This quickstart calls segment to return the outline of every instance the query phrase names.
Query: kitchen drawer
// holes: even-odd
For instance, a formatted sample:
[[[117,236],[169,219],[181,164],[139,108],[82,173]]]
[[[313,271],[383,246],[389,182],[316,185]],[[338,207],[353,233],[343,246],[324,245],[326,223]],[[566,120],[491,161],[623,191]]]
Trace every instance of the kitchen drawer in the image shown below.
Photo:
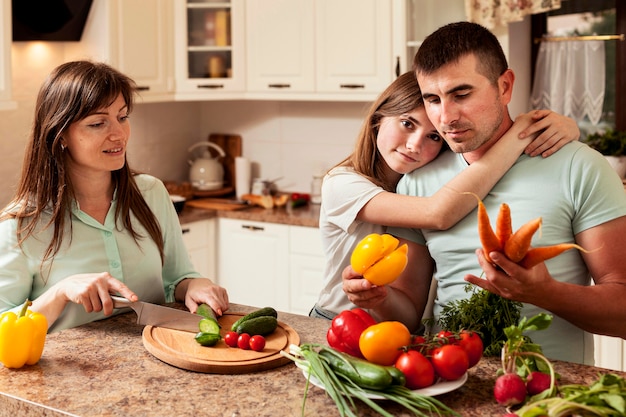
[[[324,257],[324,252],[322,246],[319,228],[299,226],[291,226],[289,231],[290,235],[289,237],[290,253],[294,254],[304,254]]]
[[[211,221],[207,220],[206,220],[183,224],[182,226],[183,240],[187,249],[190,250],[206,247],[210,247],[215,243],[210,241],[214,238],[214,234],[211,229]]]

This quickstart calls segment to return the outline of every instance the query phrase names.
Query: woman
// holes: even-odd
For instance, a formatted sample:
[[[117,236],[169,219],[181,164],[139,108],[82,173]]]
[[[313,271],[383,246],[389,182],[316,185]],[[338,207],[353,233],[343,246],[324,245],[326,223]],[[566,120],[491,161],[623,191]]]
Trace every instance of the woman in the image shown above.
[[[208,303],[220,316],[228,307],[228,297],[225,289],[200,276],[193,268],[183,244],[180,224],[164,185],[154,177],[135,174],[128,165],[126,151],[130,133],[129,115],[132,110],[136,85],[131,79],[105,64],[85,61],[63,63],[52,72],[42,86],[37,99],[33,129],[26,152],[21,176],[15,196],[2,213],[0,220],[0,310],[17,309],[27,298],[33,301],[31,309],[46,315],[50,332],[101,319],[114,313],[110,294],[118,294],[132,301],[162,302],[181,301],[194,313],[200,303]]]
[[[324,287],[310,316],[331,319],[341,311],[355,307],[347,298],[342,289],[342,270],[349,264],[352,250],[360,240],[371,233],[384,233],[386,225],[415,228],[448,229],[476,207],[476,197],[464,193],[469,191],[483,198],[524,151],[532,156],[541,155],[545,158],[555,152],[566,143],[579,138],[578,126],[572,119],[544,110],[536,111],[519,116],[512,128],[478,163],[474,163],[435,194],[426,198],[395,194],[395,188],[402,175],[427,164],[447,148],[426,114],[414,72],[407,72],[396,79],[378,98],[371,107],[358,137],[355,150],[350,156],[329,171],[323,182],[320,215],[320,227],[327,260]]]

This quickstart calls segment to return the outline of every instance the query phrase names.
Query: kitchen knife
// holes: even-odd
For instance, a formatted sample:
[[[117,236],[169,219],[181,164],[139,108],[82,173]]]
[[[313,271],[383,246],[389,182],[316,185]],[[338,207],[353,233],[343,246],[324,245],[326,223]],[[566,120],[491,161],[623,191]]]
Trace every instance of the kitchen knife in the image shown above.
[[[115,308],[130,308],[134,310],[138,317],[137,322],[139,324],[185,331],[197,333],[199,330],[199,322],[204,317],[186,311],[158,305],[139,301],[131,302],[125,298],[117,296],[111,296]]]

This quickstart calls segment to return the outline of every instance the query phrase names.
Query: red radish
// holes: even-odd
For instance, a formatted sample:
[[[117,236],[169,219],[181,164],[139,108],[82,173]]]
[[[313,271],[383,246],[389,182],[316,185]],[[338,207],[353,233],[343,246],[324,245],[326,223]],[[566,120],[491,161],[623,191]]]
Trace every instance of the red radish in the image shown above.
[[[494,389],[494,396],[496,400],[500,405],[507,406],[515,405],[524,402],[527,393],[526,390],[526,386],[524,380],[518,375],[514,373],[507,373],[497,378]]]
[[[545,390],[550,388],[550,379],[551,379],[549,374],[537,371],[533,371],[527,378],[526,388],[529,395],[535,395],[540,393]]]

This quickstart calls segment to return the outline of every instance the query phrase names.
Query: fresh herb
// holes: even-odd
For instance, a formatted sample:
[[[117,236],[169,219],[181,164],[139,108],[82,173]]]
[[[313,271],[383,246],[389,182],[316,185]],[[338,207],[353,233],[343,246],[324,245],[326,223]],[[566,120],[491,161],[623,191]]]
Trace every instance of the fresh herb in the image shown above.
[[[444,306],[437,322],[440,328],[452,331],[471,330],[480,334],[485,347],[484,356],[499,356],[507,338],[503,329],[518,324],[521,314],[522,303],[506,299],[489,291],[467,284],[465,288],[466,292],[472,292],[471,297],[453,302]]]
[[[290,353],[281,350],[282,355],[294,361],[299,367],[308,371],[308,375],[302,407],[302,416],[305,415],[305,404],[311,376],[317,378],[324,387],[325,391],[333,400],[337,406],[340,416],[345,417],[357,417],[357,411],[354,399],[358,399],[384,417],[395,417],[369,397],[374,395],[396,403],[406,408],[417,416],[430,416],[434,415],[441,416],[452,415],[456,416],[460,415],[435,398],[419,394],[401,385],[392,385],[383,390],[375,390],[362,387],[345,375],[334,371],[325,357],[319,354],[322,350],[332,354],[339,353],[332,348],[317,344],[303,344],[300,346],[290,345]]]

